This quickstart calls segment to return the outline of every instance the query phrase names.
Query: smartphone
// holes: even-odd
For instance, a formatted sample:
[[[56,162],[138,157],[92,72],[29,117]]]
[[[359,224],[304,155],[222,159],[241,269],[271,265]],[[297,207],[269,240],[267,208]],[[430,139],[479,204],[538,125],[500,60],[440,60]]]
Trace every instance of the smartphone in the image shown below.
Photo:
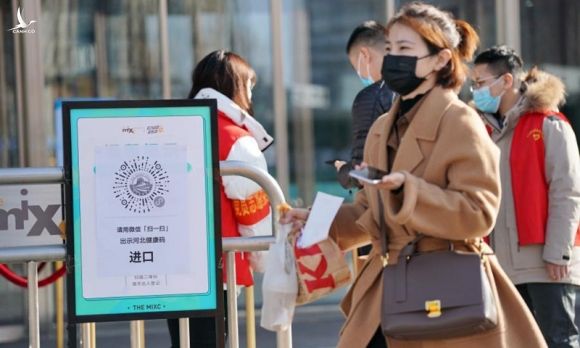
[[[350,176],[362,182],[370,184],[377,184],[381,182],[381,180],[384,176],[389,174],[388,172],[374,167],[367,166],[366,168],[358,170],[353,170],[349,171],[349,176]]]

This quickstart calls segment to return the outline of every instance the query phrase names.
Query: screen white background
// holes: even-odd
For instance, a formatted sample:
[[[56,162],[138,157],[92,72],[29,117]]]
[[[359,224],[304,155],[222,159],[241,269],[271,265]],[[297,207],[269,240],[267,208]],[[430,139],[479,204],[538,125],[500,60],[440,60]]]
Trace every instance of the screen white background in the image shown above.
[[[127,296],[205,293],[209,289],[206,199],[206,181],[209,177],[204,169],[204,144],[203,121],[201,117],[113,117],[109,118],[82,118],[78,120],[78,137],[82,263],[82,288],[84,298],[98,298]],[[104,190],[112,168],[106,168],[118,159],[134,156],[138,153],[164,159],[166,166],[176,179],[170,186],[170,192],[165,197],[166,205],[149,213],[133,214],[115,203],[106,191],[97,193],[97,188]],[[149,251],[153,244],[133,245],[120,245],[120,238],[145,238],[154,234],[144,232],[118,233],[112,227],[145,226],[169,226],[169,231],[165,233],[167,243],[157,243],[153,250],[154,262],[130,263],[129,250]],[[155,232],[156,237],[162,236],[162,232]],[[127,251],[126,258],[122,258],[123,251]],[[108,154],[109,160],[103,159]]]

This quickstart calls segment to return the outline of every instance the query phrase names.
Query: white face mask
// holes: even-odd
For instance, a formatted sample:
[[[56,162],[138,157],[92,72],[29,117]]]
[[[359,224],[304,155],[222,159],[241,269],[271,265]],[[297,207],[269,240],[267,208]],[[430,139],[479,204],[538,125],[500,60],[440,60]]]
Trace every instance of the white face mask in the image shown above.
[[[246,84],[248,100],[251,101],[252,99],[252,91],[253,85],[251,79],[248,79],[247,84]]]

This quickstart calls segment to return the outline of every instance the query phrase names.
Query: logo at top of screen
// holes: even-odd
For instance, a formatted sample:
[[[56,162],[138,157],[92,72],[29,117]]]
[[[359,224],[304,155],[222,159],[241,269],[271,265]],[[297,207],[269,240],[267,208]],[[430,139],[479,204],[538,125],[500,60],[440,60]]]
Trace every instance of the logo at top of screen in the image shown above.
[[[121,132],[127,134],[137,134],[144,133],[148,135],[156,134],[160,134],[164,133],[164,129],[163,126],[159,125],[151,125],[153,126],[137,127],[130,127],[126,126],[121,129]]]
[[[18,25],[8,30],[15,34],[31,34],[35,33],[35,29],[31,27],[32,24],[38,22],[35,20],[31,20],[27,22],[23,17],[21,8],[19,7],[18,6],[17,13],[17,17]]]

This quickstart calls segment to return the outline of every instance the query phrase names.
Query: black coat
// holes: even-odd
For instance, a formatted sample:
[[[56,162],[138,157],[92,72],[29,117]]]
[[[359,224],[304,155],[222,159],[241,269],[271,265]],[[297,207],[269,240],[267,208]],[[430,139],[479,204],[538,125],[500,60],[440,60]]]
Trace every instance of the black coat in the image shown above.
[[[348,172],[356,165],[362,163],[364,147],[367,135],[370,128],[374,121],[381,115],[385,114],[391,108],[393,97],[393,93],[386,85],[383,81],[379,81],[359,91],[352,104],[352,125],[353,135],[352,140],[351,159],[339,170],[338,179],[341,185],[345,188],[359,187],[359,183],[354,179],[348,176]]]

